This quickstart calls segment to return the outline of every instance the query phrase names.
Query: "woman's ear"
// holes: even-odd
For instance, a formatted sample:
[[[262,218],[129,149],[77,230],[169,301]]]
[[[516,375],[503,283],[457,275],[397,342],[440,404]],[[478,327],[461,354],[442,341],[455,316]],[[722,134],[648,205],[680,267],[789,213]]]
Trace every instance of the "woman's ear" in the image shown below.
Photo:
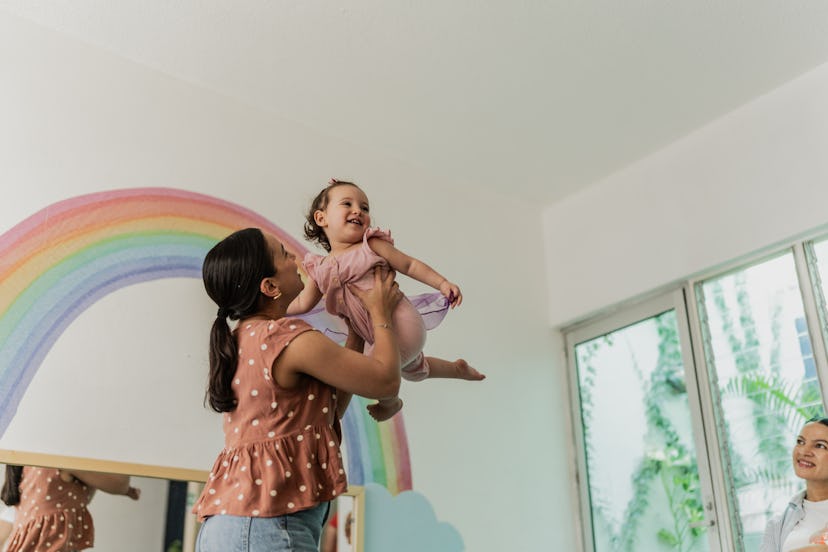
[[[273,277],[268,277],[263,279],[260,284],[260,290],[262,294],[273,299],[276,299],[281,296],[278,283]]]

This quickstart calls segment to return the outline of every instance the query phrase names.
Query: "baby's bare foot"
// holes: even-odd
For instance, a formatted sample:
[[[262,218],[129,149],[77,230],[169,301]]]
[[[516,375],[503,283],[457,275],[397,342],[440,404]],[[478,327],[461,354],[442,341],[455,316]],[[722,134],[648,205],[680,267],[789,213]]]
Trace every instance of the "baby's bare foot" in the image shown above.
[[[403,401],[398,397],[387,400],[382,400],[374,404],[366,406],[370,415],[378,422],[388,420],[403,408]]]
[[[459,359],[454,362],[457,375],[457,379],[461,379],[473,381],[479,381],[485,379],[486,376],[471,366],[463,359]]]

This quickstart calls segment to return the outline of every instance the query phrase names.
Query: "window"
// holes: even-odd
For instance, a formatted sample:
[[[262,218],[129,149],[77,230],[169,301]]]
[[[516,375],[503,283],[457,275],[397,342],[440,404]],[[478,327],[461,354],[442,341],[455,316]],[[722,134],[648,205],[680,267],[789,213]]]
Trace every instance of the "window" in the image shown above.
[[[792,495],[804,486],[792,471],[791,451],[796,435],[807,418],[824,414],[822,384],[828,365],[825,342],[828,334],[828,316],[821,282],[828,282],[828,239],[801,243],[723,272],[685,283],[673,293],[641,303],[567,331],[576,439],[580,450],[579,470],[585,550],[600,552],[757,550],[768,518],[782,511]]]
[[[789,252],[780,256],[697,284],[698,296],[705,355],[713,384],[720,444],[728,485],[730,510],[735,511],[736,527],[747,550],[757,550],[769,516],[781,511],[801,485],[792,472],[790,454],[794,438],[807,419],[822,412],[820,390],[793,255]]]
[[[667,297],[647,306],[655,313],[635,313],[631,323],[608,332],[596,327],[589,327],[571,336],[576,365],[586,480],[585,499],[590,503],[590,544],[598,552],[656,550],[685,551],[709,551],[702,493],[679,327],[675,308],[658,312],[676,298]]]

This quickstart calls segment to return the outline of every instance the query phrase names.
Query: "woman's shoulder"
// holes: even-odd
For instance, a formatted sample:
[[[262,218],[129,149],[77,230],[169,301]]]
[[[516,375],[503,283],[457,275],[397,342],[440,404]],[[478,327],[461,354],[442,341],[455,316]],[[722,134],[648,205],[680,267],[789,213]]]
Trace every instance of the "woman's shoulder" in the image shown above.
[[[301,318],[297,317],[286,316],[281,318],[270,318],[250,319],[242,320],[234,331],[242,337],[246,331],[251,336],[258,334],[275,334],[292,331],[308,329],[313,329],[313,326]]]
[[[252,347],[263,352],[270,350],[274,353],[288,344],[296,337],[303,333],[316,330],[307,322],[299,318],[285,317],[278,319],[259,319],[242,321],[237,327],[235,331],[240,349],[248,349]]]

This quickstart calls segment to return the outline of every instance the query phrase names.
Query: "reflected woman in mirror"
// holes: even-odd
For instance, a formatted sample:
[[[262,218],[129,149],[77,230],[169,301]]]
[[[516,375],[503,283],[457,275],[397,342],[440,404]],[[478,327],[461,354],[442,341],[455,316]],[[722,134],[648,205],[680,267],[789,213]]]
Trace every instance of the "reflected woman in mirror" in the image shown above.
[[[351,329],[345,347],[341,347],[302,320],[286,317],[287,308],[304,287],[294,258],[275,237],[251,227],[232,234],[216,245],[206,256],[203,267],[204,288],[219,308],[210,335],[210,370],[206,402],[223,416],[225,446],[218,456],[193,511],[203,523],[196,542],[198,552],[235,552],[275,551],[317,552],[330,501],[348,489],[340,447],[339,418],[344,414],[352,393],[375,399],[395,398],[400,384],[400,356],[394,332],[390,331],[391,313],[402,296],[390,273],[375,270],[373,290],[354,290],[370,314],[376,329],[376,341],[371,357],[361,354],[364,343]],[[228,319],[239,323],[231,329]]]
[[[805,489],[793,497],[782,514],[773,518],[768,522],[760,552],[828,552],[828,482],[828,418],[813,418],[806,422],[796,440],[792,454],[793,467],[796,475],[805,481]]]
[[[72,552],[91,548],[94,543],[94,528],[91,516],[87,507],[97,489],[115,495],[124,495],[136,501],[140,496],[140,490],[130,485],[130,476],[83,471],[8,465],[6,469],[6,478],[0,497],[9,506],[15,506],[16,512],[12,533],[8,538],[6,552],[30,551],[45,552]]]

